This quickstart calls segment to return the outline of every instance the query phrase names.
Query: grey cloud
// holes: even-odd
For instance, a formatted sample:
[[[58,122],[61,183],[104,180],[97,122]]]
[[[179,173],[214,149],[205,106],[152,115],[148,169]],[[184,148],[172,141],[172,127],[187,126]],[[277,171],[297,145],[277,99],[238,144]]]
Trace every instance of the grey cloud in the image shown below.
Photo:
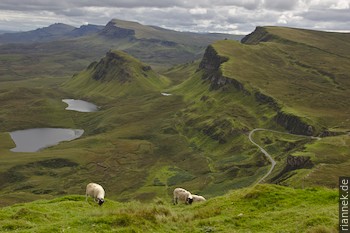
[[[209,1],[216,6],[224,6],[233,7],[231,6],[241,7],[249,10],[253,10],[257,9],[261,6],[262,2],[262,0],[218,0],[213,3],[213,1]],[[210,7],[210,4],[209,5]]]
[[[320,10],[311,10],[308,12],[307,12],[300,14],[300,15],[306,19],[314,21],[323,21],[342,22],[342,23],[346,22],[350,23],[350,9],[342,9],[338,10],[334,9],[330,9],[326,11]]]
[[[175,0],[154,0],[150,1],[138,0],[116,0],[118,1],[110,0],[99,0],[101,1],[89,0],[82,1],[76,0],[61,0],[57,1],[39,0],[34,1],[32,0],[28,1],[24,0],[2,0],[0,3],[0,9],[5,10],[32,11],[30,10],[50,10],[54,11],[60,9],[78,8],[85,7],[107,7],[130,8],[148,7],[163,8],[174,7],[179,6],[184,7],[188,4],[183,3],[187,1]]]
[[[297,6],[298,2],[298,0],[287,0],[283,1],[279,0],[265,0],[263,6],[264,7],[268,9],[276,10],[281,11],[288,10],[292,10]]]

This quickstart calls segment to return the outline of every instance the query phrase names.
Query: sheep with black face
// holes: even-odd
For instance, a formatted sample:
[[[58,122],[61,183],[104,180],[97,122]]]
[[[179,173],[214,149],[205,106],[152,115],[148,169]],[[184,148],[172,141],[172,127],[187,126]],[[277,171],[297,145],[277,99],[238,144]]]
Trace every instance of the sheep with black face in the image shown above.
[[[101,206],[104,202],[105,191],[104,190],[102,186],[98,184],[94,183],[89,183],[86,188],[86,202],[88,198],[88,196],[90,196],[95,199],[93,200],[96,202]]]
[[[173,198],[174,204],[178,204],[180,202],[187,204],[192,204],[193,200],[192,194],[188,191],[182,188],[175,188],[173,193],[174,195],[174,200]]]

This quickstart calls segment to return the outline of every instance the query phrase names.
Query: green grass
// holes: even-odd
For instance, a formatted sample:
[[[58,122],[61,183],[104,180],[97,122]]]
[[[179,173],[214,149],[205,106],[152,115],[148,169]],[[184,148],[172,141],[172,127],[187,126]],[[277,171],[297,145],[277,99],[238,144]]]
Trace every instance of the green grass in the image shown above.
[[[255,187],[238,190],[219,197],[210,199],[205,203],[198,203],[191,206],[181,205],[173,206],[170,199],[161,199],[157,198],[151,203],[141,203],[134,201],[123,203],[113,201],[107,198],[105,203],[101,208],[90,199],[89,203],[85,201],[85,197],[77,195],[65,196],[51,200],[42,200],[24,204],[19,204],[0,209],[0,230],[7,232],[59,232],[63,231],[74,232],[180,232],[308,232],[312,233],[319,232],[337,232],[338,214],[338,191],[320,188],[314,189],[293,189],[281,186],[267,185],[260,185]]]
[[[348,168],[350,163],[350,155],[349,146],[350,140],[348,135],[344,136],[339,136],[324,138],[322,140],[318,140],[312,143],[307,144],[304,149],[294,153],[295,156],[309,156],[315,164],[315,166],[312,170],[298,176],[297,177],[298,179],[303,181],[305,185],[319,185],[326,186],[334,188],[337,186],[338,178],[341,176],[349,176],[350,172]],[[295,180],[285,183],[291,185],[289,184],[295,185]]]

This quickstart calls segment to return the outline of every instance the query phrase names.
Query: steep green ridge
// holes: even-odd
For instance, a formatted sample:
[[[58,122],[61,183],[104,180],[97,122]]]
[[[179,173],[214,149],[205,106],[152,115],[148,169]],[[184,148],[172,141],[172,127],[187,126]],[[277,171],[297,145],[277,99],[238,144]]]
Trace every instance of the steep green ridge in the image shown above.
[[[78,90],[77,94],[88,96],[97,95],[111,98],[124,96],[127,95],[142,95],[146,91],[159,93],[169,82],[166,78],[155,73],[150,66],[142,63],[138,60],[123,52],[119,51],[110,51],[99,62],[95,62],[89,65],[87,69],[80,73],[73,76],[73,78],[67,81],[65,86],[72,90]]]
[[[64,231],[73,232],[307,232],[311,233],[322,232],[336,232],[338,227],[338,195],[337,191],[319,188],[311,189],[293,189],[285,187],[270,185],[260,185],[253,188],[238,190],[217,198],[210,199],[205,203],[196,203],[191,206],[180,205],[176,206],[171,205],[169,200],[156,199],[153,203],[147,204],[136,202],[119,203],[108,199],[101,208],[91,201],[86,202],[83,196],[74,195],[48,200],[42,200],[24,204],[20,204],[0,209],[0,230],[8,232],[60,232]]]
[[[236,80],[248,89],[254,88],[280,102],[284,113],[301,117],[316,127],[320,127],[326,130],[345,131],[349,130],[350,124],[348,116],[349,103],[347,99],[350,84],[348,71],[350,67],[350,57],[344,56],[349,53],[350,34],[321,32],[284,28],[268,27],[264,28],[258,28],[255,32],[243,39],[248,45],[228,41],[216,42],[214,46],[219,55],[230,58],[222,67],[223,75]]]

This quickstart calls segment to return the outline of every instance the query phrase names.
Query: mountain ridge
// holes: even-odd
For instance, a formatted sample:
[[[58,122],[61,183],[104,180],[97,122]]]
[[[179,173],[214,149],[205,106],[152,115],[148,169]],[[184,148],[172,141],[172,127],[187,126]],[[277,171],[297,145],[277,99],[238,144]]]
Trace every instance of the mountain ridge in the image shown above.
[[[57,40],[68,39],[84,36],[94,33],[101,30],[101,26],[95,25],[82,25],[81,27],[77,28],[70,25],[65,24],[61,23],[56,23],[46,27],[40,28],[34,30],[23,32],[19,32],[5,33],[0,35],[0,44],[13,43],[29,43],[48,42]]]
[[[42,38],[35,34],[35,30],[28,32],[9,34],[14,37],[7,42],[11,44],[4,44],[0,45],[0,59],[4,61],[0,66],[0,70],[7,71],[0,73],[0,79],[20,79],[43,77],[68,77],[83,69],[93,61],[101,58],[108,51],[112,49],[122,50],[150,65],[155,69],[164,70],[174,65],[188,62],[201,58],[206,46],[218,39],[231,38],[239,39],[243,36],[239,36],[224,34],[206,34],[177,32],[134,23],[118,20],[120,26],[116,27],[114,21],[112,20],[104,26],[93,26],[93,28],[86,26],[74,29],[70,27],[69,32],[49,37]],[[34,39],[30,40],[24,38],[23,34],[34,34]],[[25,43],[16,43],[16,38]],[[146,33],[147,36],[136,37]],[[137,24],[131,28],[130,24]],[[2,38],[0,34],[0,43]]]

